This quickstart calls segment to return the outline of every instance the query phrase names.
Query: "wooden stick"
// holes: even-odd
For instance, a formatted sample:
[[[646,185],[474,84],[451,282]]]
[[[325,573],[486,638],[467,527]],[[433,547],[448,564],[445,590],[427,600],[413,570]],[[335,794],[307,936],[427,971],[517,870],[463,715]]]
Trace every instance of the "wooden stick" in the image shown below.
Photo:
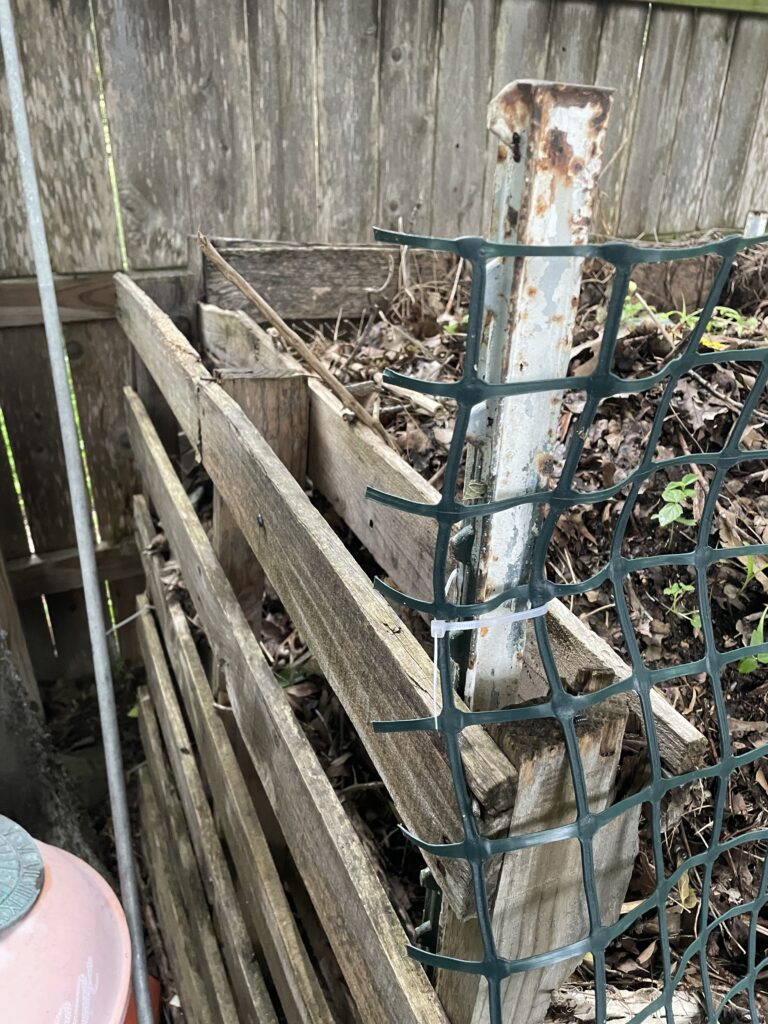
[[[397,445],[383,427],[327,368],[298,335],[279,315],[259,293],[236,271],[203,234],[198,233],[198,243],[204,254],[222,273],[254,305],[278,332],[280,336],[300,357],[328,386],[347,408],[353,412],[359,420],[376,431],[393,450],[399,451]]]

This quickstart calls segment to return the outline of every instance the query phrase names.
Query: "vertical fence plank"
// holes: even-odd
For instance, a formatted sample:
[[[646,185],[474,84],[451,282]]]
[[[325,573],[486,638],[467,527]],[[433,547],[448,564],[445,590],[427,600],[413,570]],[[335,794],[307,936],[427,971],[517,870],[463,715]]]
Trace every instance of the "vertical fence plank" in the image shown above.
[[[190,199],[190,225],[192,232],[202,228],[206,233],[258,237],[260,227],[258,198],[256,194],[253,143],[255,135],[251,108],[249,54],[245,13],[242,0],[218,0],[214,7],[208,0],[171,0],[173,34],[179,94],[179,144],[184,146]]]
[[[107,166],[105,145],[100,117],[88,4],[73,0],[49,3],[38,0],[15,0],[19,52],[24,70],[26,98],[32,141],[41,188],[41,197],[53,268],[59,272],[90,271],[120,267],[115,217]],[[0,192],[0,278],[32,273],[31,251],[18,175],[17,157],[6,99],[0,105],[0,134],[4,147],[2,185]],[[8,96],[3,82],[2,94]]]
[[[550,30],[546,76],[548,80],[576,84],[593,84],[601,45],[601,30],[605,6],[591,0],[568,0],[568,3],[557,2],[553,4]]]
[[[439,50],[436,123],[437,127],[432,188],[432,232],[439,235],[475,233],[481,230],[482,220],[487,135],[485,122],[487,102],[490,98],[492,38],[494,23],[494,4],[489,0],[444,0]]]
[[[3,371],[0,375],[0,405],[3,409],[26,507],[30,530],[36,551],[45,552],[73,546],[75,539],[66,473],[44,331],[41,327],[6,328],[2,333]]]
[[[768,70],[768,17],[742,16],[739,21],[734,41],[717,130],[705,143],[711,147],[712,157],[699,211],[698,226],[736,227],[736,214],[740,207],[740,195],[762,96],[762,89]]]
[[[138,480],[132,457],[125,421],[122,391],[131,376],[130,344],[115,320],[68,325],[65,333],[83,441],[86,453],[94,506],[98,517],[100,534],[103,541],[115,541],[130,534],[132,528],[131,501],[138,488]]]
[[[374,0],[360,0],[353,4],[340,4],[334,0],[317,0],[319,178],[319,234],[323,241],[362,241],[370,239],[378,192],[378,3]]]
[[[618,231],[622,236],[634,237],[656,228],[662,200],[665,176],[684,76],[694,19],[693,10],[653,7],[652,12],[630,152],[621,200],[621,210]]]
[[[762,99],[746,163],[736,215],[735,226],[743,227],[746,217],[750,210],[764,210],[768,209],[768,154],[768,73],[763,88]]]
[[[397,228],[401,219],[406,230],[428,229],[434,154],[434,117],[437,77],[437,70],[433,55],[436,51],[439,35],[439,4],[414,4],[409,0],[390,0],[383,7],[380,84],[380,180],[378,210],[378,222],[390,228]]]
[[[546,74],[546,66],[552,4],[551,0],[501,0],[495,40],[494,64],[491,91],[494,96],[506,85],[516,79],[543,79]]]
[[[639,69],[644,50],[648,11],[645,7],[631,3],[627,4],[610,4],[605,11],[595,83],[614,89],[612,108],[609,120],[603,169],[599,183],[599,199],[594,221],[595,234],[613,236],[617,228],[622,185],[629,158],[635,113],[637,105]]]
[[[726,154],[715,150],[710,143],[717,129],[735,30],[738,19],[730,15],[711,12],[697,11],[690,51],[671,148],[663,200],[657,229],[666,233],[691,231],[696,228],[698,211],[711,162],[724,158]]]
[[[24,525],[7,453],[0,441],[0,548],[8,559],[22,556],[28,553],[29,549]]]
[[[169,3],[158,0],[95,0],[95,21],[128,262],[132,270],[183,264],[189,226],[189,200],[186,179],[184,135],[179,110]]]
[[[284,0],[279,4],[265,3],[260,0],[246,0],[248,23],[256,169],[256,188],[263,219],[259,225],[263,237],[308,241],[317,240],[317,126],[315,85],[316,69],[315,20],[310,6],[300,0]]]

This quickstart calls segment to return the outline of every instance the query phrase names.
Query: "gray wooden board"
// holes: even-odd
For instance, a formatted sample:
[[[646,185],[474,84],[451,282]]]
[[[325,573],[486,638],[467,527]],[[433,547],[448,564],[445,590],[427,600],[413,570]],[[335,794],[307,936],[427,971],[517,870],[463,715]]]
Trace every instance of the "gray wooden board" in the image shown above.
[[[3,356],[3,371],[0,375],[0,406],[3,410],[23,495],[34,546],[37,551],[44,552],[73,546],[75,542],[74,530],[65,465],[44,330],[40,327],[4,329],[0,340]]]
[[[699,207],[711,162],[722,160],[726,153],[711,144],[717,129],[735,30],[738,19],[731,15],[699,10],[695,16],[694,28],[671,148],[658,226],[664,225],[664,232],[691,232],[697,227]]]
[[[8,575],[2,549],[0,549],[0,629],[6,633],[8,645],[17,671],[29,697],[41,709],[42,703],[18,609]]]
[[[73,0],[42,4],[38,0],[19,0],[15,3],[18,44],[24,75],[25,97],[34,154],[40,183],[43,213],[54,272],[72,272],[111,269],[121,265],[99,105],[88,3]],[[0,277],[22,276],[34,270],[18,173],[18,159],[14,141],[4,77],[0,87],[0,151],[3,167],[3,186],[0,193]]]
[[[312,242],[318,238],[317,131],[315,18],[309,13],[305,0],[284,0],[280,4],[246,0],[250,53],[251,90],[255,131],[254,142],[257,192],[260,210],[259,230],[267,237],[299,239]]]
[[[29,547],[18,497],[16,491],[10,463],[4,445],[0,449],[0,550],[4,551],[7,558],[19,557],[28,553]],[[0,410],[3,403],[0,399]]]
[[[187,570],[186,581],[208,635],[224,646],[233,710],[248,749],[358,1005],[365,1007],[366,1019],[381,1024],[396,1020],[416,1024],[446,1021],[420,968],[407,958],[403,945],[403,934],[372,867],[285,696],[272,675],[248,623],[214,555],[209,542],[137,397],[127,394],[132,440],[147,488],[160,513],[174,553]]]
[[[590,0],[570,0],[566,3],[556,2],[552,6],[546,76],[549,81],[579,84],[590,84],[594,82],[601,42],[601,32],[605,6]]]
[[[43,594],[59,593],[80,588],[82,584],[80,565],[77,549],[73,547],[38,555],[25,554],[8,560],[7,566],[14,592],[19,600],[24,600]],[[100,544],[96,546],[96,561],[100,578],[115,581],[135,576],[141,565],[132,538],[127,537],[117,544]]]
[[[378,224],[396,229],[401,225],[407,230],[429,230],[429,212],[435,141],[435,108],[437,68],[433,59],[439,36],[440,6],[427,3],[415,4],[410,0],[392,0],[382,6],[381,43],[379,143],[380,153]]]
[[[359,0],[355,3],[339,3],[335,0],[316,0],[317,36],[318,192],[318,236],[325,241],[366,241],[370,239],[377,203],[379,155],[378,120],[378,83],[379,33],[377,0]]]
[[[599,180],[598,205],[593,221],[598,233],[610,236],[616,233],[622,184],[628,163],[638,94],[638,69],[644,46],[649,10],[641,6],[617,3],[607,5],[604,16],[595,84],[614,89],[607,129],[603,167]]]
[[[753,210],[768,210],[768,175],[766,171],[768,164],[768,73],[763,87],[762,98],[748,155],[746,161],[737,211],[735,217],[735,225],[743,228],[748,213]]]
[[[723,226],[733,225],[740,206],[741,186],[757,120],[762,96],[762,89],[768,70],[768,17],[744,16],[739,19],[735,35],[717,130],[706,142],[712,148],[712,157],[699,211],[698,225]]]
[[[155,0],[95,0],[94,13],[124,235],[129,265],[132,269],[180,265],[186,253],[186,235],[190,227],[186,169],[187,151],[180,113],[170,3],[160,3]]]
[[[65,336],[91,487],[91,496],[98,519],[101,540],[107,542],[117,541],[129,533],[131,520],[130,504],[137,480],[126,429],[121,390],[131,377],[131,347],[118,323],[112,320],[67,326]]]
[[[242,0],[218,0],[214,10],[208,0],[190,0],[184,3],[172,2],[173,39],[177,60],[180,130],[177,134],[177,144],[184,146],[190,202],[190,229],[224,233],[256,233],[260,230],[253,150],[254,131],[249,80],[249,55],[246,19]]]
[[[438,235],[476,234],[484,229],[485,214],[484,201],[485,154],[487,141],[486,114],[490,95],[492,64],[492,36],[494,4],[489,0],[444,0],[439,43],[435,149],[433,163],[431,232]]]
[[[633,237],[645,232],[654,232],[658,226],[666,173],[679,103],[695,16],[692,10],[653,7],[641,79],[631,145],[622,195],[618,231],[622,236]]]

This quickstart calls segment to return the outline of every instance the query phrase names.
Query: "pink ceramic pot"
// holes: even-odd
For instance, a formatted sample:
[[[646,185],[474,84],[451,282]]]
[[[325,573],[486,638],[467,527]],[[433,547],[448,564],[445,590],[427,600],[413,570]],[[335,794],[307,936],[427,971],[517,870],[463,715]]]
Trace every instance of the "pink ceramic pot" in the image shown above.
[[[126,1018],[130,989],[130,940],[123,911],[115,895],[103,879],[83,861],[61,850],[42,843],[37,843],[45,868],[45,881],[39,896],[29,912],[16,923],[0,932],[0,1021],[16,1024],[123,1024]]]

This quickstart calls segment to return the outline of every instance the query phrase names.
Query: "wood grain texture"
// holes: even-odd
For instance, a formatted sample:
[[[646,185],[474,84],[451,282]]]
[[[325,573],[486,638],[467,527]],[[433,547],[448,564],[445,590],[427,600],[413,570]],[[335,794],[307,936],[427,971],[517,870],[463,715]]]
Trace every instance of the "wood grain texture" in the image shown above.
[[[338,246],[256,243],[226,248],[214,240],[227,261],[250,283],[284,319],[322,318],[335,319],[339,314],[352,319],[370,311],[373,303],[384,302],[395,293],[397,285],[397,262],[400,255],[395,248],[374,245]],[[205,273],[205,296],[207,302],[225,309],[244,310],[259,319],[259,314],[236,287],[206,260]]]
[[[381,63],[379,81],[380,108],[379,141],[380,157],[378,214],[377,223],[396,230],[401,224],[406,230],[429,230],[435,135],[435,111],[437,68],[434,58],[440,32],[440,7],[436,4],[414,4],[408,0],[392,0],[382,6],[381,41]]]
[[[738,19],[732,15],[696,11],[691,43],[670,155],[659,222],[665,231],[683,233],[695,230],[698,224],[699,209],[711,163],[723,160],[726,151],[711,145],[722,113],[721,109],[733,42]]]
[[[3,330],[3,371],[0,375],[0,399],[24,499],[29,526],[36,552],[44,552],[75,546],[75,537],[64,458],[44,330],[38,327]]]
[[[111,273],[70,278],[58,277],[54,278],[59,314],[63,322],[114,318],[114,287]],[[36,279],[12,279],[0,282],[0,328],[25,326],[43,323]]]
[[[41,710],[42,702],[19,612],[9,578],[4,558],[0,549],[0,629],[5,633],[13,662],[29,698]]]
[[[155,910],[163,938],[163,942],[172,970],[185,1020],[193,1024],[209,1024],[217,1019],[203,979],[199,948],[193,935],[185,905],[185,894],[179,874],[175,841],[168,838],[166,824],[166,812],[157,799],[147,765],[139,768],[139,804],[142,845],[147,865]]]
[[[633,136],[622,193],[618,231],[624,237],[634,237],[646,232],[653,233],[658,227],[669,158],[695,16],[693,11],[653,7],[651,17],[634,122]]]
[[[768,209],[768,177],[765,172],[768,162],[768,73],[763,88],[762,98],[744,171],[738,207],[735,217],[735,226],[743,229],[746,218],[750,211]]]
[[[8,560],[7,569],[17,600],[25,600],[39,595],[65,592],[81,588],[82,580],[77,549],[72,547],[39,555],[26,554]],[[103,543],[96,546],[96,561],[100,578],[115,582],[136,575],[141,566],[131,537],[114,544]]]
[[[129,444],[122,401],[122,389],[131,378],[131,347],[118,323],[112,320],[103,322],[72,325],[65,328],[65,338],[91,487],[91,497],[98,519],[100,539],[108,543],[117,541],[129,533],[131,526],[131,498],[136,489],[137,478]]]
[[[176,558],[185,567],[187,583],[207,634],[225,651],[233,710],[249,752],[358,1006],[365,1007],[366,1021],[383,1024],[396,1020],[409,1024],[445,1024],[445,1018],[421,969],[406,957],[403,934],[373,868],[292,711],[284,694],[267,666],[257,642],[211,548],[210,544],[137,397],[129,395],[131,437],[149,494],[158,509]]]
[[[137,693],[138,719],[141,740],[156,805],[163,824],[161,828],[166,844],[172,849],[178,893],[182,898],[189,934],[196,947],[199,969],[216,1024],[238,1024],[238,1018],[218,941],[214,932],[207,900],[177,790],[168,767],[155,709],[148,690],[141,686]]]
[[[123,228],[128,261],[131,268],[175,266],[183,262],[186,249],[185,235],[192,229],[186,169],[187,154],[183,122],[181,118],[170,3],[153,0],[96,0],[93,6]]]
[[[99,105],[89,7],[78,0],[63,0],[54,4],[28,0],[15,2],[18,45],[24,76],[25,97],[33,150],[41,189],[41,203],[54,272],[78,272],[114,269],[121,265]],[[4,80],[0,84],[0,131],[4,186],[0,190],[0,278],[32,274],[33,270],[25,211],[18,174],[18,159],[9,112],[7,91]]]
[[[173,667],[185,712],[188,717],[205,777],[211,790],[213,807],[218,819],[244,895],[242,903],[247,922],[260,943],[284,1010],[291,1024],[330,1024],[332,1019],[292,913],[264,833],[224,724],[214,708],[213,697],[185,614],[177,599],[166,596],[161,579],[162,561],[147,551],[155,532],[144,497],[136,496],[135,506],[137,543],[141,550],[149,590],[160,624],[166,649]]]
[[[16,492],[11,466],[4,445],[0,451],[0,550],[5,551],[8,558],[21,557],[29,553],[29,544],[26,534],[18,496]],[[0,410],[3,403],[0,399]]]
[[[255,130],[254,142],[257,190],[261,220],[258,229],[267,237],[315,241],[318,237],[318,186],[316,82],[317,60],[314,11],[302,0],[284,0],[280,4],[246,0],[250,54],[251,89]]]
[[[370,239],[377,202],[379,157],[378,116],[379,32],[377,0],[359,0],[355,3],[339,3],[334,0],[316,0],[317,35],[318,189],[318,234],[322,241],[366,241]]]
[[[638,77],[639,63],[644,51],[645,34],[650,8],[630,6],[621,3],[606,5],[594,83],[614,89],[607,129],[603,167],[599,180],[598,206],[593,221],[597,233],[609,236],[616,235],[622,186],[630,155],[639,84]]]
[[[486,142],[486,109],[490,96],[492,60],[493,3],[489,0],[447,0],[443,3],[439,46],[435,150],[433,163],[431,232],[437,235],[475,234],[483,228],[485,220],[483,202]]]
[[[277,1017],[255,957],[229,870],[218,837],[215,822],[192,753],[191,743],[178,702],[154,620],[146,613],[137,618],[137,629],[147,676],[147,683],[159,720],[173,775],[178,791],[203,885],[213,915],[241,1020],[277,1024]],[[137,610],[146,612],[147,600],[142,594],[137,601]],[[238,1020],[237,1015],[227,1014],[227,1020]]]
[[[698,223],[721,227],[736,226],[735,221],[740,205],[740,194],[762,99],[762,88],[768,72],[768,18],[745,16],[739,20],[736,30],[717,130],[705,143],[711,147],[712,156],[699,210]]]
[[[255,128],[252,116],[247,28],[243,0],[219,0],[213,12],[209,0],[171,0],[174,45],[177,56],[176,72],[179,92],[179,114],[181,130],[176,136],[176,144],[184,147],[189,194],[189,230],[204,229],[209,232],[258,234],[260,230],[259,200],[256,189],[253,147]]]
[[[551,81],[575,84],[590,84],[594,82],[601,45],[601,34],[605,6],[591,0],[570,0],[566,3],[556,2],[552,5],[550,25],[546,78]]]

